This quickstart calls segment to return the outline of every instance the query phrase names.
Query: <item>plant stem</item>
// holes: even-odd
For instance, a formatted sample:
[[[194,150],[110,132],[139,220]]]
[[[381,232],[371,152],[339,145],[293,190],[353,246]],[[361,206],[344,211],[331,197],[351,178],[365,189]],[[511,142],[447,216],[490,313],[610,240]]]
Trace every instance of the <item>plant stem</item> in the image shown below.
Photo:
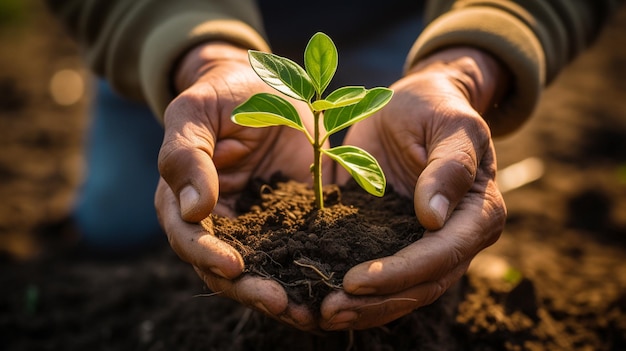
[[[320,126],[319,124],[321,112],[317,111],[314,114],[314,141],[313,145],[314,153],[314,161],[312,170],[313,176],[313,184],[316,203],[318,209],[324,209],[323,193],[322,180],[321,149]]]

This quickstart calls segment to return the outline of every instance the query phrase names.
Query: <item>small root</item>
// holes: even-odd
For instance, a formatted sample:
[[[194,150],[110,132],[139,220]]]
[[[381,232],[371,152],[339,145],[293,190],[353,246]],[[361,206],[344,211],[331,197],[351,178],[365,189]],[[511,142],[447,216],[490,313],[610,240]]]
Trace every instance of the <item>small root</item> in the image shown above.
[[[261,254],[263,255],[270,260],[273,264],[277,265],[277,266],[282,268],[284,266],[278,262],[271,257],[267,252],[259,250],[255,251],[254,250],[254,254]]]
[[[338,290],[342,289],[342,286],[337,284],[333,284],[332,281],[335,272],[328,272],[323,268],[321,264],[310,259],[306,257],[300,257],[302,258],[292,261],[297,265],[301,267],[309,269],[313,275],[306,273],[308,272],[303,271],[304,275],[312,279],[320,277],[320,279],[315,281],[315,283],[321,282],[333,289],[337,289]]]
[[[197,294],[192,296],[193,298],[204,297],[213,297],[219,295],[223,293],[223,291],[219,291],[219,292],[208,293],[204,294]]]
[[[319,276],[322,280],[326,280],[327,281],[331,280],[333,275],[334,275],[334,272],[330,273],[324,272],[322,267],[317,267],[322,265],[308,258],[304,257],[301,258],[293,261],[294,263],[295,264],[301,267],[309,268],[310,269]]]
[[[238,336],[241,332],[249,320],[251,316],[253,311],[249,308],[246,308],[243,314],[236,325],[231,334],[234,337]]]
[[[266,279],[273,279],[277,280],[275,277],[268,273],[261,267],[259,268],[255,267],[251,267],[251,268],[246,270],[246,271],[260,276]]]
[[[229,234],[224,234],[218,238],[236,249],[244,257],[252,253],[253,251],[251,250],[245,245],[240,241],[233,236]]]
[[[354,331],[353,329],[349,329],[348,332],[348,343],[346,349],[346,351],[351,351],[354,346]]]

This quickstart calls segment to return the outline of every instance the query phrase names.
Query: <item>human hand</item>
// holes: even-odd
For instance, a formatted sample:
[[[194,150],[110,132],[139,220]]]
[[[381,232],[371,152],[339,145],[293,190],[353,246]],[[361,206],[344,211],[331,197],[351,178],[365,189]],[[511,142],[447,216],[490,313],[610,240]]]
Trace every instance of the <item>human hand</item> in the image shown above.
[[[310,311],[305,307],[293,304],[289,301],[286,293],[282,286],[274,280],[264,279],[250,275],[240,276],[244,268],[244,264],[240,254],[231,246],[214,236],[210,229],[199,225],[181,220],[180,208],[176,197],[164,180],[160,178],[155,197],[155,203],[161,224],[168,237],[173,250],[185,261],[191,264],[199,276],[212,291],[224,297],[230,298],[290,325],[303,330],[310,330],[317,329],[317,319],[313,318]]]
[[[232,123],[230,119],[233,109],[256,92],[272,91],[251,69],[246,50],[223,42],[213,42],[195,48],[182,60],[175,82],[180,95],[168,106],[164,118],[165,135],[159,156],[159,168],[162,178],[156,194],[155,203],[161,223],[175,252],[185,261],[189,262],[212,290],[262,311],[300,329],[310,329],[314,320],[309,312],[289,304],[285,291],[278,283],[248,276],[240,277],[244,267],[242,259],[235,249],[221,241],[197,224],[212,212],[223,215],[234,215],[233,205],[237,197],[251,179],[259,177],[267,179],[278,170],[291,179],[303,182],[311,182],[309,168],[313,158],[307,138],[299,131],[286,127],[264,128],[245,128]],[[312,130],[312,115],[306,104],[292,100],[302,117],[304,124]]]
[[[389,182],[396,191],[407,196],[413,195],[417,218],[427,230],[424,237],[393,255],[363,263],[351,269],[343,279],[344,291],[331,294],[325,299],[321,308],[322,328],[330,330],[361,329],[383,325],[437,299],[466,272],[470,262],[476,254],[496,241],[503,229],[506,215],[505,205],[495,183],[496,163],[495,152],[488,125],[480,115],[497,102],[506,82],[507,74],[495,59],[478,50],[469,48],[456,48],[439,52],[424,60],[390,88],[394,89],[394,99],[376,115],[353,126],[346,137],[345,143],[365,148],[380,162]],[[349,179],[346,174],[338,174],[339,181]]]

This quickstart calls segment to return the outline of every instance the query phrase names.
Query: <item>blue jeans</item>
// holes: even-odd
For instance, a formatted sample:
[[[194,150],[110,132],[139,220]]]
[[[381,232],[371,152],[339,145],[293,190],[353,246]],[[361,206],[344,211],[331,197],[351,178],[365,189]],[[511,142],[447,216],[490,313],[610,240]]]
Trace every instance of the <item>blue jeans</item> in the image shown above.
[[[86,179],[80,191],[74,214],[74,219],[80,233],[82,242],[88,247],[108,252],[116,252],[132,250],[166,240],[159,226],[154,208],[154,194],[159,177],[157,166],[157,157],[163,137],[163,130],[150,111],[143,105],[131,102],[115,94],[104,81],[98,81],[96,88],[97,92],[93,101],[91,127],[86,142]]]
[[[87,246],[109,252],[133,250],[155,242],[165,242],[165,237],[158,224],[153,203],[154,192],[158,181],[157,157],[163,136],[163,130],[147,107],[126,100],[112,92],[106,82],[99,81],[93,107],[93,119],[87,143],[87,169],[86,180],[81,190],[75,211],[75,219],[82,236],[82,240]],[[330,88],[347,85],[362,85],[368,88],[376,86],[388,86],[401,77],[405,56],[422,28],[421,15],[417,14],[414,18],[396,23],[357,45],[346,48],[339,47],[339,68]],[[337,144],[341,142],[342,135],[333,135],[332,143]]]

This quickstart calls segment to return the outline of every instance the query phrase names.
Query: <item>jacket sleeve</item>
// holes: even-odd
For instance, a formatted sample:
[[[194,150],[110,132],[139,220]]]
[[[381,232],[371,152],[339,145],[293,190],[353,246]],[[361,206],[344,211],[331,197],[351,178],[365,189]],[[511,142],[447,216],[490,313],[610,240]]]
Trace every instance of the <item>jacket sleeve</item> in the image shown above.
[[[89,67],[98,75],[107,79],[115,90],[125,96],[135,100],[146,102],[157,116],[161,117],[167,105],[175,96],[172,86],[172,69],[185,52],[200,42],[214,39],[230,41],[252,49],[268,51],[269,47],[263,36],[260,16],[253,0],[214,0],[210,1],[190,0],[92,0],[47,0],[48,7],[63,23],[73,37],[77,40]]]
[[[517,129],[533,113],[544,87],[549,84],[566,65],[591,43],[608,18],[622,1],[615,0],[439,0],[429,2],[426,12],[426,20],[428,24],[411,49],[406,64],[407,69],[424,57],[442,48],[453,46],[473,46],[489,52],[503,63],[513,75],[513,85],[503,101],[484,116],[490,125],[494,136],[504,135]]]

